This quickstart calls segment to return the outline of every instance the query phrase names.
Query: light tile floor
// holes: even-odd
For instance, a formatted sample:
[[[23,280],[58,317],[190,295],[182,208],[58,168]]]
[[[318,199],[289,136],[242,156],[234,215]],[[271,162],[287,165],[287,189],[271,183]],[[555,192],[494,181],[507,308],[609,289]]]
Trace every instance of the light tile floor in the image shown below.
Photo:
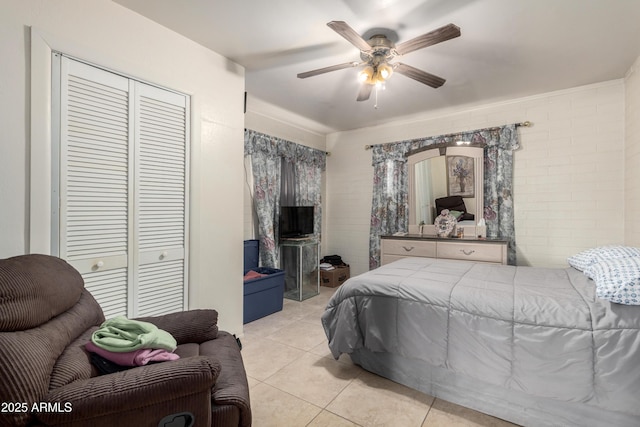
[[[321,314],[335,289],[322,287],[320,294],[302,302],[284,300],[283,310],[245,325],[242,354],[249,381],[254,427],[294,427],[391,426],[398,427],[411,426],[422,427],[479,426],[503,427],[514,426],[510,423],[427,395],[368,372],[353,364],[348,356],[344,355],[337,361],[331,356],[320,320]]]

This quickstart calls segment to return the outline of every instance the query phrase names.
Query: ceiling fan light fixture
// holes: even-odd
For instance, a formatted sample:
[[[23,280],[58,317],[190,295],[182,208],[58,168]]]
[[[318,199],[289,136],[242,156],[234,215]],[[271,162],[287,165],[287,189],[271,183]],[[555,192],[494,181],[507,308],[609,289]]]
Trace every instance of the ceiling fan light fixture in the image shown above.
[[[390,30],[378,29],[367,41],[344,21],[332,21],[326,24],[346,40],[359,49],[362,62],[348,62],[297,74],[297,77],[301,79],[347,68],[365,66],[356,76],[361,85],[357,101],[366,101],[375,87],[376,95],[380,85],[384,90],[384,85],[394,72],[434,88],[442,86],[446,80],[440,77],[402,63],[396,62],[388,63],[399,56],[443,42],[460,36],[460,28],[453,24],[449,24],[399,44],[395,44],[395,40],[387,36]],[[396,1],[394,0],[373,0],[377,1]]]
[[[373,79],[375,72],[374,68],[372,66],[368,65],[363,70],[358,73],[358,80],[362,83],[370,83]]]
[[[386,80],[393,74],[393,68],[387,63],[383,63],[378,66],[378,72],[379,80],[385,81]]]

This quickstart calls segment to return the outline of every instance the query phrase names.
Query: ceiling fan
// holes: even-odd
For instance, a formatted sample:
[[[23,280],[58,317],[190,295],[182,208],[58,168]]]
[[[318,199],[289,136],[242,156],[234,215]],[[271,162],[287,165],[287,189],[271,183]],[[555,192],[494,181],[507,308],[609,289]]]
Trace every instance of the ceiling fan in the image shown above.
[[[438,88],[445,83],[445,79],[399,62],[391,63],[396,57],[460,36],[460,28],[453,24],[449,24],[427,33],[397,45],[385,35],[381,34],[373,35],[367,42],[351,27],[345,21],[331,21],[327,25],[336,32],[360,50],[361,62],[350,62],[322,68],[298,74],[297,77],[302,79],[347,68],[365,66],[358,74],[358,78],[362,84],[356,101],[364,101],[369,99],[373,88],[378,84],[382,83],[388,79],[394,71],[398,73],[434,88]]]

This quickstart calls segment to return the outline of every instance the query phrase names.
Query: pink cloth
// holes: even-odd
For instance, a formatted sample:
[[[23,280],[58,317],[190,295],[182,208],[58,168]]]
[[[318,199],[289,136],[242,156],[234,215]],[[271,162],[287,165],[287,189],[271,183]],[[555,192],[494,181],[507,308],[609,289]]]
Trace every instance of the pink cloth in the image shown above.
[[[267,274],[262,274],[252,270],[249,270],[244,276],[244,281],[267,276]]]
[[[178,355],[163,349],[141,349],[129,352],[113,352],[102,349],[90,341],[85,346],[87,351],[95,353],[108,360],[121,366],[142,366],[147,364],[150,362],[160,362],[180,359]]]

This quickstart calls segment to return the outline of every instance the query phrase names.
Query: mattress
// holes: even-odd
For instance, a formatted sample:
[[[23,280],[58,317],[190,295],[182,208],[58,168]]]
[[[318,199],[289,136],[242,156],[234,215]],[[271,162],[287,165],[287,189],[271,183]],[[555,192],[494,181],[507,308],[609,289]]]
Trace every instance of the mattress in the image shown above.
[[[485,264],[431,258],[406,258],[349,279],[339,288],[329,302],[322,320],[332,354],[337,358],[343,353],[392,355],[414,366],[425,366],[454,374],[460,380],[550,402],[565,402],[572,408],[588,407],[592,413],[602,410],[604,414],[621,414],[622,423],[640,425],[640,368],[640,307],[619,305],[595,297],[595,284],[581,272],[572,268],[542,268]]]

